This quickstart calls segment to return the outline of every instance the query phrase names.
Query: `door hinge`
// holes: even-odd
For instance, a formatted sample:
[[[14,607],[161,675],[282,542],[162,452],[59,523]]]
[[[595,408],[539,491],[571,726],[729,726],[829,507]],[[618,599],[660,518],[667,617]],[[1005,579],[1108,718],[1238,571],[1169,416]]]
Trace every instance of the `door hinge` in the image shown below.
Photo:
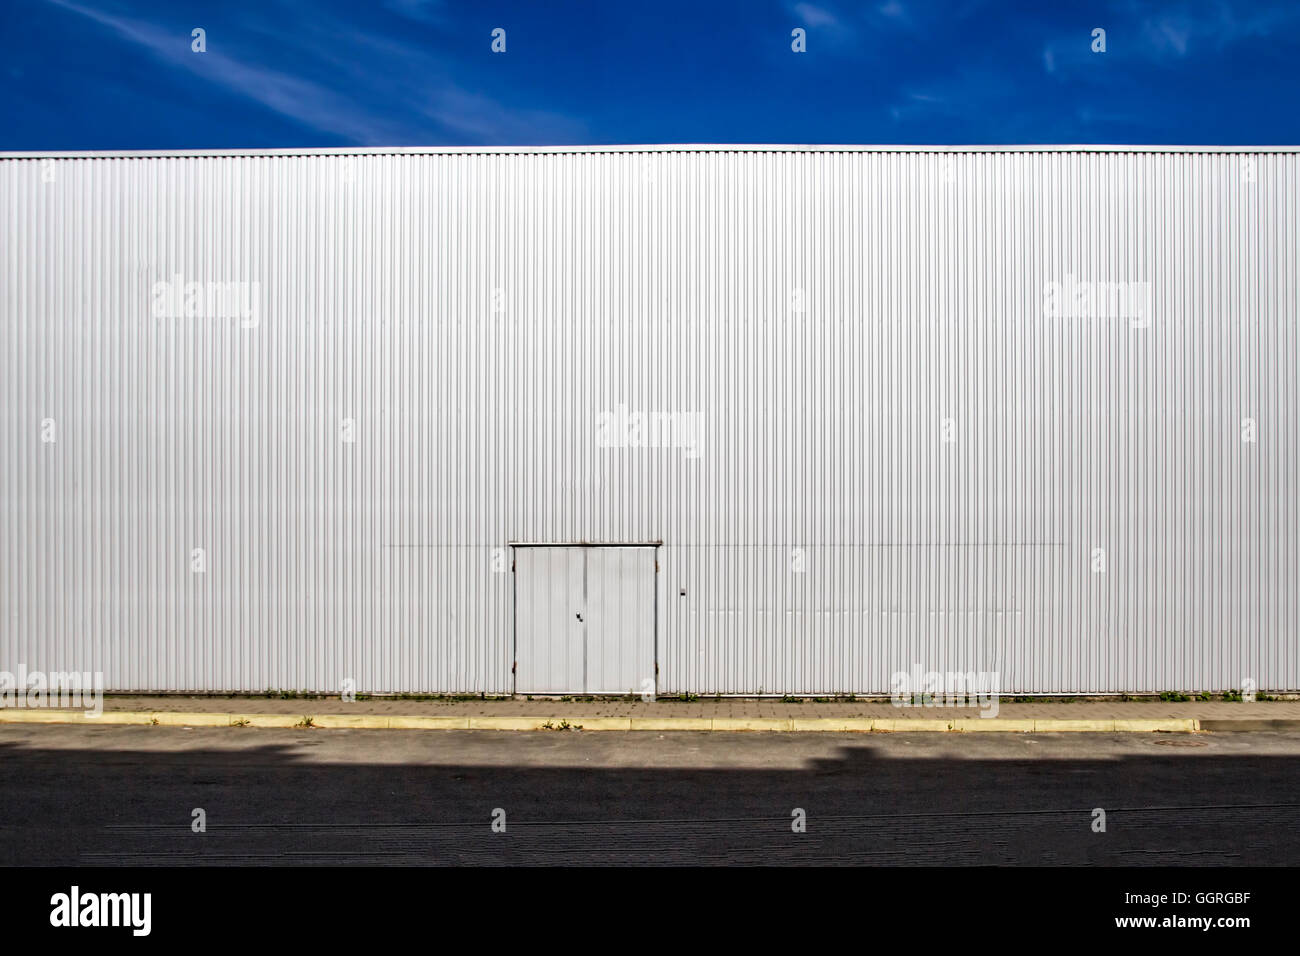
[[[654,565],[655,573],[659,573],[660,567],[658,560],[656,558]]]
[[[517,661],[512,663],[512,667],[511,669],[512,675],[517,675]]]

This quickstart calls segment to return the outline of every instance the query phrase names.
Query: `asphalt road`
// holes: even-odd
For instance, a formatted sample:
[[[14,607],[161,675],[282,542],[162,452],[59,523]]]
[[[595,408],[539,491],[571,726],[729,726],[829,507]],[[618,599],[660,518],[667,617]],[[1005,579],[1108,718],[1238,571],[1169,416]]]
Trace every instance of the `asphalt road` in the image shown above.
[[[617,863],[962,865],[966,864],[1289,865],[1300,855],[1300,733],[1173,735],[536,733],[214,729],[0,725],[0,864],[397,864],[505,864]],[[1106,832],[1093,832],[1093,808],[1106,810]],[[194,809],[205,811],[206,833],[192,832]],[[806,832],[792,830],[796,807],[806,814]],[[493,815],[504,810],[505,832],[493,832]]]

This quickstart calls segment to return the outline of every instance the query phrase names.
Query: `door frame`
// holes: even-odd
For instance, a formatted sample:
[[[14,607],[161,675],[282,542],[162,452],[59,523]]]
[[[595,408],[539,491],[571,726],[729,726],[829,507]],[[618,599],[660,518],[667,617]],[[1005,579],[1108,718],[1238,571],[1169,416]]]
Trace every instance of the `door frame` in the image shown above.
[[[657,698],[659,670],[659,575],[660,571],[659,552],[664,543],[662,539],[648,541],[508,541],[507,545],[511,550],[511,614],[512,636],[511,691],[512,697],[517,696],[518,630],[518,588],[516,548],[654,548],[653,604],[654,612],[652,623],[653,633],[653,669],[654,693]]]

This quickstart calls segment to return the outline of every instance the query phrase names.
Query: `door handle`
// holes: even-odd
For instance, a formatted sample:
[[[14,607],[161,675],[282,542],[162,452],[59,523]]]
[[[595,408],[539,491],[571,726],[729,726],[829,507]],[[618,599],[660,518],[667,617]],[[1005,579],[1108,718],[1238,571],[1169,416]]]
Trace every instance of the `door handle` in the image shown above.
[[[582,614],[577,612],[576,617],[579,622],[583,621]]]

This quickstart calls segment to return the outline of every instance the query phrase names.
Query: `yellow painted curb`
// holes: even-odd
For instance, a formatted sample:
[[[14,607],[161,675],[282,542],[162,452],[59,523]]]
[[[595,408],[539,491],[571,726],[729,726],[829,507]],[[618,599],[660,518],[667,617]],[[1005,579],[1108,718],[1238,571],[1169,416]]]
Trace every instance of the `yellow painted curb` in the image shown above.
[[[868,732],[872,730],[875,722],[872,718],[792,718],[791,723],[791,729],[795,732]]]
[[[263,714],[247,713],[245,714],[232,714],[228,715],[230,725],[249,726],[259,728],[290,728],[301,725],[303,715],[281,714]]]
[[[1121,732],[1195,732],[1198,728],[1195,719],[1179,719],[1169,718],[1160,720],[1118,719],[1114,721],[1115,730]]]
[[[390,718],[386,715],[316,715],[312,717],[313,726],[325,729],[388,729],[390,725]]]
[[[1035,732],[1113,732],[1115,728],[1115,720],[1058,719],[1037,719],[1033,720]]]
[[[952,730],[962,732],[1033,732],[1035,728],[1035,721],[1031,719],[975,718],[952,720]]]
[[[156,712],[145,716],[149,718],[144,722],[161,726],[229,726],[231,722],[231,715],[219,713],[175,712]],[[107,711],[104,716],[108,716]]]
[[[559,728],[566,721],[570,728],[591,731],[837,732],[1138,732],[1199,732],[1199,719],[1108,719],[1104,720],[967,718],[949,720],[918,718],[746,718],[546,716],[529,717],[342,715],[311,715],[312,726],[323,729],[375,729],[536,731]],[[0,708],[0,723],[106,725],[154,725],[176,727],[250,726],[260,728],[302,729],[303,714],[106,711],[96,718],[78,710]]]
[[[392,716],[387,718],[387,727],[391,729],[450,730],[470,730],[470,717],[431,716],[413,715],[411,716]]]
[[[731,732],[742,731],[790,731],[792,724],[792,720],[788,718],[713,718],[712,723],[712,730],[717,731]]]
[[[117,711],[105,711],[98,717],[86,717],[76,712],[73,716],[83,718],[75,721],[79,723],[94,724],[98,723],[128,725],[151,724],[154,716],[151,712]]]
[[[902,719],[877,719],[873,721],[873,730],[891,732],[946,732],[952,730],[952,721],[936,719],[912,718]]]
[[[117,725],[148,724],[152,723],[152,714],[147,712],[121,711],[105,711],[100,716],[87,715],[83,710],[19,709],[6,708],[0,710],[0,723],[71,724],[102,724]]]
[[[542,730],[545,723],[550,722],[554,726],[558,726],[564,718],[528,717],[469,717],[468,722],[468,729],[491,730],[512,730],[525,731]]]
[[[646,718],[630,718],[630,731],[713,731],[714,718],[663,717]]]
[[[631,727],[631,717],[577,717],[568,719],[571,726],[582,730],[601,731],[629,731]],[[553,724],[557,725],[561,722],[556,720]]]
[[[0,711],[0,721],[8,723],[88,723],[93,722],[95,718],[88,717],[81,711],[67,711],[32,709],[16,709],[6,708]]]

